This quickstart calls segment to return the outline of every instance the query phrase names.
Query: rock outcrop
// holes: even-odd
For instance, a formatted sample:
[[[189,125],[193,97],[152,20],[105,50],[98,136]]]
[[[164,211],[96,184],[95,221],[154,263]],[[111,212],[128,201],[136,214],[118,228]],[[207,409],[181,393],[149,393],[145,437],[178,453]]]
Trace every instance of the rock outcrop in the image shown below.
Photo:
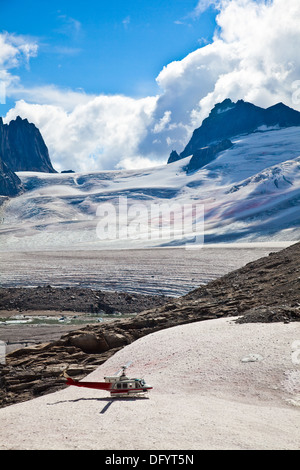
[[[248,264],[244,267],[193,291],[185,296],[173,299],[163,305],[140,313],[131,318],[117,320],[99,325],[92,325],[67,333],[58,340],[33,347],[16,350],[7,355],[6,364],[2,365],[0,392],[0,406],[5,406],[60,389],[66,385],[62,373],[66,368],[70,376],[80,379],[96,368],[123,347],[141,337],[160,330],[183,324],[224,317],[238,317],[240,322],[285,322],[300,321],[300,242],[290,247]]]
[[[181,159],[182,157],[178,154],[176,150],[173,150],[170,155],[167,164],[172,163]]]
[[[188,173],[190,173],[198,170],[204,166],[211,162],[222,152],[232,147],[233,145],[229,139],[226,139],[218,143],[213,144],[203,148],[196,150],[193,155],[189,162],[183,169]]]

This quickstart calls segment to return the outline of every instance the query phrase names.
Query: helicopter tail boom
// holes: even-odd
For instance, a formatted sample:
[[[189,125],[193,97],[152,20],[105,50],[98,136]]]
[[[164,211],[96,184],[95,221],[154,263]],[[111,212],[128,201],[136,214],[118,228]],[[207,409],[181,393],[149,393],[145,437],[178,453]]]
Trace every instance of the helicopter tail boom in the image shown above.
[[[70,378],[67,378],[66,384],[69,385],[80,387],[90,388],[104,390],[110,390],[112,385],[111,383],[101,382],[82,382],[76,381]]]

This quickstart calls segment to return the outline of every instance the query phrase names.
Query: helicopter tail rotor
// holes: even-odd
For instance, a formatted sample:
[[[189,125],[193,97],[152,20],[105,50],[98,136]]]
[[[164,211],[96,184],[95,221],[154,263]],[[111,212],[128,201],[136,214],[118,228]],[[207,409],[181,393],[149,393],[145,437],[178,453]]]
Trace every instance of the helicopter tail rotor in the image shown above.
[[[70,377],[67,372],[68,367],[67,369],[66,367],[66,370],[65,368],[61,375],[65,377],[67,379],[71,378]]]

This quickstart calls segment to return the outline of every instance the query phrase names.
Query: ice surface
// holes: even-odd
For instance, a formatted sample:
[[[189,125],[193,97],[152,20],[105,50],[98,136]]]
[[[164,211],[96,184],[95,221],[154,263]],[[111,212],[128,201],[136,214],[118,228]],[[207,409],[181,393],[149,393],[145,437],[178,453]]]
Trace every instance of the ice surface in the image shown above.
[[[191,157],[170,164],[143,170],[58,174],[27,172],[18,173],[26,190],[23,194],[4,203],[0,208],[0,251],[33,250],[44,250],[141,248],[165,246],[184,246],[188,242],[192,245],[203,238],[208,243],[233,242],[251,242],[298,241],[300,233],[300,129],[296,128],[261,131],[235,139],[233,147],[221,153],[218,158],[198,171],[187,175],[184,169]],[[170,224],[150,209],[161,207],[163,203],[168,208],[175,204],[174,219],[180,220],[182,207],[201,207],[204,212],[204,227],[194,219],[192,229],[182,232],[180,227],[170,232]],[[104,215],[102,209],[113,206],[117,212],[107,215],[107,221],[110,225],[116,215],[117,230],[114,236],[103,237],[97,228]],[[127,204],[125,212],[120,211],[120,201]]]

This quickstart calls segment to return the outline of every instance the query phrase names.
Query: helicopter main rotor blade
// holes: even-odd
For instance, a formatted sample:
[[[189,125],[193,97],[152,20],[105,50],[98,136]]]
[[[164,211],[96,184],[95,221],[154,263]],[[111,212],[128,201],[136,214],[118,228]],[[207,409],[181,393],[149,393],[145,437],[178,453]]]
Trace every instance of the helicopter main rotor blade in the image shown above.
[[[132,361],[128,361],[125,365],[120,368],[114,375],[117,375],[121,372],[129,367],[132,363]]]

